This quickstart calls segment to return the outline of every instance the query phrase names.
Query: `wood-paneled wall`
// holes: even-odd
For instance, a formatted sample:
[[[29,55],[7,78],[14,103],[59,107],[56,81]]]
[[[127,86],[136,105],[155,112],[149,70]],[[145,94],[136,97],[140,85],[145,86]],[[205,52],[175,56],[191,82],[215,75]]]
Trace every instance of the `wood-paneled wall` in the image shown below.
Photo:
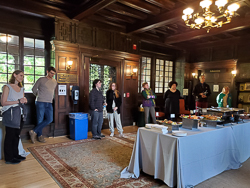
[[[61,41],[65,41],[71,43],[78,43],[76,44],[105,49],[112,50],[131,53],[136,54],[138,54],[140,49],[140,43],[138,38],[136,37],[127,35],[117,32],[106,29],[97,28],[89,25],[71,20],[67,20],[57,19],[55,21],[55,39]],[[138,48],[134,49],[133,48],[134,43],[137,47]]]

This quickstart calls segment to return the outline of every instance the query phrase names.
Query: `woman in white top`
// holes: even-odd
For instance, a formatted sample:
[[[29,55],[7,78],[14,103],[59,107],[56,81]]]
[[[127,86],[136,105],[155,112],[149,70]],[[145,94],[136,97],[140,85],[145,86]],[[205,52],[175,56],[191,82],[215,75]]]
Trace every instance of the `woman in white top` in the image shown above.
[[[111,132],[110,136],[113,137],[114,135],[114,118],[115,120],[116,124],[119,134],[120,132],[120,137],[124,137],[123,132],[123,130],[120,117],[120,109],[122,101],[121,96],[118,90],[117,91],[117,87],[116,83],[111,83],[109,89],[106,93],[107,108],[109,123],[109,127]]]
[[[3,86],[3,90],[1,98],[1,103],[3,107],[1,110],[3,115],[3,124],[6,128],[6,132],[4,144],[4,153],[6,164],[17,164],[26,159],[26,158],[19,155],[18,151],[18,147],[20,134],[23,124],[22,118],[18,117],[12,117],[14,112],[14,108],[19,107],[20,103],[21,104],[27,103],[27,99],[24,96],[24,89],[22,86],[22,82],[24,78],[24,74],[22,70],[17,70],[13,72],[8,84],[7,84]],[[20,125],[19,122],[17,124],[7,123],[5,122],[9,122],[13,121],[19,118],[20,118]],[[19,108],[20,109],[19,113],[21,117],[21,109]],[[6,115],[9,114],[8,116]]]

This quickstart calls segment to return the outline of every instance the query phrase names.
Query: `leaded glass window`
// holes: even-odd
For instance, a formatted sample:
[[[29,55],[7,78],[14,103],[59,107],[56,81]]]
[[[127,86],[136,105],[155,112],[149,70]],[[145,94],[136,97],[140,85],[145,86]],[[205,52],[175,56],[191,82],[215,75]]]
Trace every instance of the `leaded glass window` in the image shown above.
[[[15,70],[19,70],[20,69],[19,54],[19,37],[17,36],[1,33],[0,34],[0,92],[2,92],[2,86],[9,82],[10,77],[11,79],[11,75]]]
[[[106,65],[90,64],[90,68],[89,85],[89,91],[91,91],[92,90],[93,82],[95,79],[99,79],[102,81],[102,85],[101,90],[103,92],[103,96],[107,97],[106,96],[106,93],[109,88],[109,86],[111,82],[115,82],[116,84],[116,67],[113,67]]]
[[[40,77],[45,75],[45,59],[44,55],[45,45],[44,40],[40,40],[31,38],[24,38],[24,75],[25,73],[24,82],[24,86],[26,91],[31,91],[33,85]]]
[[[156,59],[156,72],[155,89],[155,93],[164,93],[168,88],[169,90],[168,84],[173,78],[173,62],[171,61],[167,61],[160,59]]]
[[[151,58],[147,57],[142,57],[142,59],[139,75],[140,75],[139,79],[140,78],[138,82],[139,82],[138,85],[138,92],[141,92],[142,90],[142,83],[147,82],[148,82],[149,86],[150,86],[151,70]]]

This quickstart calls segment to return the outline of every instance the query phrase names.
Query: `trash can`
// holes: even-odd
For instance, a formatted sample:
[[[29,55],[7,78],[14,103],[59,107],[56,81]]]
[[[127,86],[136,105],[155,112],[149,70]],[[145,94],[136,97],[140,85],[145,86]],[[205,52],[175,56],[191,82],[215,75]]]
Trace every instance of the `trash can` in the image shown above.
[[[86,113],[69,113],[69,117],[70,131],[70,138],[74,140],[76,140],[87,139],[88,135],[88,114]]]

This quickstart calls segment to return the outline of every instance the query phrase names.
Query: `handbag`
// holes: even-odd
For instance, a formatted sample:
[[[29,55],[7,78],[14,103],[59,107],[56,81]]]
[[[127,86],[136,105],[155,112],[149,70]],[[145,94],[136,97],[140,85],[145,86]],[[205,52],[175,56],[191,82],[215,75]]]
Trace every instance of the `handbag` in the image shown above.
[[[21,116],[21,111],[20,106],[15,106],[17,107],[10,107],[7,111],[3,112],[2,117],[2,124],[7,127],[16,128],[20,128]]]

